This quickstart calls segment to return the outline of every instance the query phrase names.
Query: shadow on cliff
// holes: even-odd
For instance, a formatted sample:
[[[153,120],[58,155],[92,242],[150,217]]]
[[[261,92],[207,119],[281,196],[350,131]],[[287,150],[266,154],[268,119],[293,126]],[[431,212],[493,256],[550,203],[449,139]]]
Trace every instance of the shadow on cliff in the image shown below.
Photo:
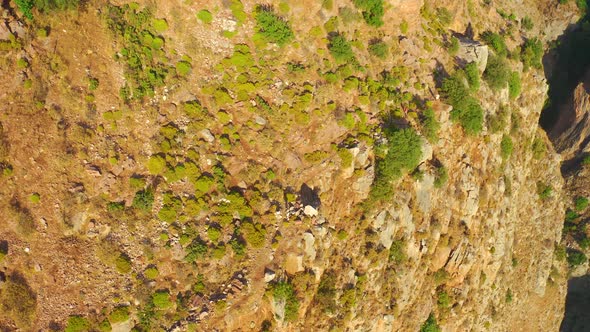
[[[567,125],[567,119],[573,116],[567,112],[574,112],[573,107],[567,107],[571,100],[574,91],[580,82],[584,81],[587,72],[590,65],[590,15],[586,14],[575,24],[570,25],[564,34],[555,41],[543,58],[543,64],[545,69],[545,73],[549,86],[548,99],[541,114],[540,121],[541,125],[553,140]]]
[[[590,331],[590,316],[588,313],[588,308],[590,308],[590,275],[587,275],[579,277],[573,278],[568,281],[568,293],[566,299],[566,306],[565,315],[560,328],[560,332],[575,332]]]

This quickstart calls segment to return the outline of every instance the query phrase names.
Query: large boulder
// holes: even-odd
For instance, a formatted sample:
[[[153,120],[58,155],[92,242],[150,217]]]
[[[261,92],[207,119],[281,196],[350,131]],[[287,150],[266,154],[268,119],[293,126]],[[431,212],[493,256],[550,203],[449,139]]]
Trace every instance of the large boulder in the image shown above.
[[[459,38],[460,46],[456,56],[459,60],[459,63],[463,65],[473,62],[477,64],[480,74],[484,72],[486,68],[488,60],[489,52],[488,46],[484,45],[479,42],[470,39],[464,38]]]

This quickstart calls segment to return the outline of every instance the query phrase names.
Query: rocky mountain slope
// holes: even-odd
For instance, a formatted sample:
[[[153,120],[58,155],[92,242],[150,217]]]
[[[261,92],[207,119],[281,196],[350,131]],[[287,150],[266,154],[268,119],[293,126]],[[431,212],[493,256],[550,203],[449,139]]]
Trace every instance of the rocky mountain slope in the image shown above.
[[[562,146],[556,143],[557,153],[538,122],[549,89],[541,65],[542,51],[579,17],[577,5],[545,1],[277,1],[262,4],[251,1],[80,2],[70,1],[4,1],[0,37],[0,70],[6,79],[0,82],[0,184],[0,281],[0,326],[3,330],[130,331],[510,331],[558,331],[563,316],[568,274],[561,241],[568,196],[560,170]],[[574,125],[566,140],[585,141]],[[576,100],[588,99],[581,87]]]

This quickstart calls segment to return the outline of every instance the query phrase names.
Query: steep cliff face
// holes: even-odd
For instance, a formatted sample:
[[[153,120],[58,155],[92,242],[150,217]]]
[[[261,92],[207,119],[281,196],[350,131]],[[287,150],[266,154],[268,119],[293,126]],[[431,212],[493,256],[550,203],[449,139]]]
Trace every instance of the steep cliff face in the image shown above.
[[[0,206],[7,217],[0,220],[0,263],[9,282],[0,290],[1,309],[14,284],[32,294],[26,317],[9,310],[0,313],[0,326],[9,329],[61,329],[83,317],[92,328],[107,325],[118,331],[138,330],[415,331],[426,325],[440,325],[444,331],[556,331],[562,320],[566,288],[566,266],[555,254],[564,222],[564,184],[560,172],[561,159],[538,124],[548,87],[539,64],[523,66],[523,41],[538,36],[544,44],[556,38],[577,15],[573,4],[557,6],[556,1],[436,1],[398,0],[386,2],[381,26],[361,1],[273,1],[274,7],[258,7],[254,1],[177,1],[100,4],[90,1],[84,11],[39,17],[38,29],[9,30],[2,44],[3,71],[13,80],[0,83],[0,100],[8,107],[0,120],[1,195],[12,198]],[[398,163],[393,137],[400,132],[411,133],[406,145],[397,150],[416,159],[393,170],[399,173],[385,181],[389,196],[381,201],[373,198],[388,157]],[[482,112],[459,120],[450,95],[441,83],[453,75]],[[257,18],[262,10],[281,39],[268,42]],[[489,65],[503,63],[501,84],[493,88]],[[482,40],[484,31],[496,32],[501,41]],[[562,140],[570,142],[587,131],[582,128]],[[474,61],[476,70],[467,75],[465,66]],[[587,96],[579,90],[577,99],[587,103]],[[575,123],[589,121],[582,114]]]
[[[551,134],[556,150],[561,154],[564,159],[568,160],[580,155],[588,151],[588,147],[590,132],[590,96],[586,87],[585,83],[579,83],[573,92],[572,96],[570,101],[562,106],[558,122],[552,130]]]

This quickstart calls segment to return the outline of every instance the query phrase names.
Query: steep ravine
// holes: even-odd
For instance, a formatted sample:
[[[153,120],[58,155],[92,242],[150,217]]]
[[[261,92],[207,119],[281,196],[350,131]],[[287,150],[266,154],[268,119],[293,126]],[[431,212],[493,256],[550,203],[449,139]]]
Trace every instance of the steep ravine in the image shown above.
[[[546,67],[546,74],[550,86],[549,97],[540,119],[541,124],[547,132],[553,145],[562,158],[561,171],[565,181],[564,190],[565,207],[569,210],[566,215],[564,231],[561,244],[567,254],[569,267],[567,296],[564,317],[560,327],[561,332],[578,332],[587,331],[590,327],[590,316],[587,310],[590,299],[590,288],[587,259],[585,258],[588,254],[587,237],[588,210],[584,203],[590,195],[590,175],[588,159],[590,151],[590,96],[589,92],[590,74],[590,16],[586,15],[568,29],[558,40],[557,46],[549,51],[545,57],[545,62],[552,65]],[[572,259],[577,255],[584,258],[579,260]]]

